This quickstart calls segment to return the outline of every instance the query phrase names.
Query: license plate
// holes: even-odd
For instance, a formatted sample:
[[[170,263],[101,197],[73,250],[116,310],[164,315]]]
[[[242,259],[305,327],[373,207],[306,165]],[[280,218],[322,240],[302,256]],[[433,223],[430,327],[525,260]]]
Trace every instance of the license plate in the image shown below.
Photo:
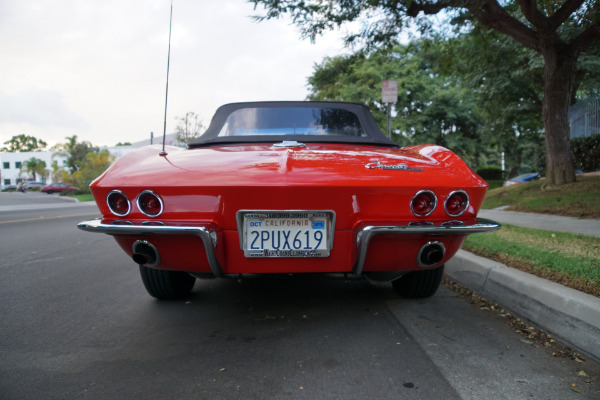
[[[243,212],[242,226],[243,224],[242,248],[246,257],[328,257],[333,243],[332,236],[333,213],[329,211],[286,211],[282,212],[266,211],[264,212]]]

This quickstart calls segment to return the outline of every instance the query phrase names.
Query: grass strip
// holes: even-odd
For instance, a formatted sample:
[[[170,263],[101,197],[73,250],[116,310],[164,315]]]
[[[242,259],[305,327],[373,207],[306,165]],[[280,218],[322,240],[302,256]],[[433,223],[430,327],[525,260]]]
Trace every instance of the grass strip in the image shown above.
[[[595,296],[600,297],[600,239],[588,236],[550,231],[545,231],[508,225],[504,225],[499,231],[483,234],[470,235],[463,246],[464,249],[485,257],[501,262],[507,265]]]
[[[94,199],[92,195],[93,194],[78,194],[80,195],[76,195],[70,196],[74,198],[81,202],[92,201],[94,200]]]

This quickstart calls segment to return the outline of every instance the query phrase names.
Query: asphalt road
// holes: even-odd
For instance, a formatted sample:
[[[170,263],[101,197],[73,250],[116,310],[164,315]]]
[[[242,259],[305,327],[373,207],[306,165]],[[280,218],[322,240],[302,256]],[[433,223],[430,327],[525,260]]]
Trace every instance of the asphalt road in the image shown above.
[[[98,214],[94,205],[58,202],[28,203],[38,193],[0,193],[0,398],[5,399],[191,399],[526,399],[600,399],[600,367],[591,361],[579,362],[553,357],[547,349],[535,347],[505,324],[500,315],[480,310],[443,286],[435,297],[417,301],[397,298],[389,285],[373,285],[360,280],[347,282],[322,276],[249,277],[241,281],[230,279],[197,281],[192,297],[186,301],[159,302],[146,295],[136,267],[109,236],[77,231],[75,223]]]

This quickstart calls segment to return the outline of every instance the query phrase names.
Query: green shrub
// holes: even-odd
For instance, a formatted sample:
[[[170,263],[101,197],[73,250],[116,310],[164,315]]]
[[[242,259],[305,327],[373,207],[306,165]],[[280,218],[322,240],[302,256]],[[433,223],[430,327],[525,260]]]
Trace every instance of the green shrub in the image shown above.
[[[501,187],[503,186],[504,180],[487,180],[488,186],[489,184],[488,190],[490,190]]]
[[[488,166],[480,168],[475,172],[482,178],[487,181],[494,180],[503,180],[504,176],[504,172],[502,171],[501,167],[497,166]]]
[[[600,134],[595,134],[595,135],[584,137],[573,138],[570,143],[574,161],[575,168],[587,172],[600,170]]]

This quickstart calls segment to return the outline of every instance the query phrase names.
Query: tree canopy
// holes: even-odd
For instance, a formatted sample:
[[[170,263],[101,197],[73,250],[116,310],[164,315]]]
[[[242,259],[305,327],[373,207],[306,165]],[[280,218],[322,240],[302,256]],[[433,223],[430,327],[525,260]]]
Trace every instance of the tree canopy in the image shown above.
[[[32,157],[24,162],[21,167],[21,170],[29,174],[32,180],[36,181],[38,176],[42,177],[47,174],[46,165],[45,161],[34,157]]]
[[[92,152],[87,153],[84,160],[77,160],[77,171],[73,172],[71,180],[82,190],[89,191],[89,186],[91,182],[99,176],[114,162],[115,158],[108,151],[104,150],[98,153]]]
[[[422,40],[408,45],[379,50],[367,55],[358,54],[328,58],[315,67],[313,75],[308,79],[311,100],[332,100],[358,102],[368,105],[373,112],[380,126],[386,126],[386,105],[381,103],[381,80],[392,78],[398,81],[398,101],[396,105],[396,118],[392,119],[393,140],[402,145],[421,143],[434,143],[451,148],[472,165],[478,165],[485,152],[478,131],[480,120],[476,113],[476,108],[469,93],[441,74],[433,52],[439,45],[433,42]]]
[[[392,44],[411,21],[415,21],[424,30],[431,30],[434,21],[427,17],[444,11],[444,15],[451,16],[463,31],[469,32],[476,22],[512,39],[541,56],[543,68],[542,120],[544,128],[546,148],[546,185],[550,186],[575,181],[575,175],[569,144],[568,110],[577,89],[575,82],[578,60],[589,48],[597,46],[600,35],[600,8],[595,0],[565,0],[561,2],[546,0],[511,0],[501,3],[496,0],[375,0],[371,1],[351,0],[310,1],[304,0],[248,0],[256,6],[263,5],[266,11],[258,20],[276,18],[288,13],[295,24],[301,28],[302,35],[314,38],[325,31],[339,27],[349,21],[360,27],[346,36],[347,42],[359,42],[367,51],[382,44]],[[499,64],[505,60],[498,59]]]
[[[39,151],[43,150],[47,147],[47,143],[42,140],[36,138],[32,136],[23,134],[14,136],[9,140],[3,143],[7,145],[0,150],[6,152],[24,152]]]
[[[79,142],[77,139],[77,135],[73,135],[73,136],[65,138],[67,141],[54,147],[54,149],[59,154],[67,157],[66,164],[73,172],[81,169],[79,162],[82,162],[86,160],[87,154],[91,152],[96,153],[100,151],[98,147],[92,145],[90,142],[86,141]]]

